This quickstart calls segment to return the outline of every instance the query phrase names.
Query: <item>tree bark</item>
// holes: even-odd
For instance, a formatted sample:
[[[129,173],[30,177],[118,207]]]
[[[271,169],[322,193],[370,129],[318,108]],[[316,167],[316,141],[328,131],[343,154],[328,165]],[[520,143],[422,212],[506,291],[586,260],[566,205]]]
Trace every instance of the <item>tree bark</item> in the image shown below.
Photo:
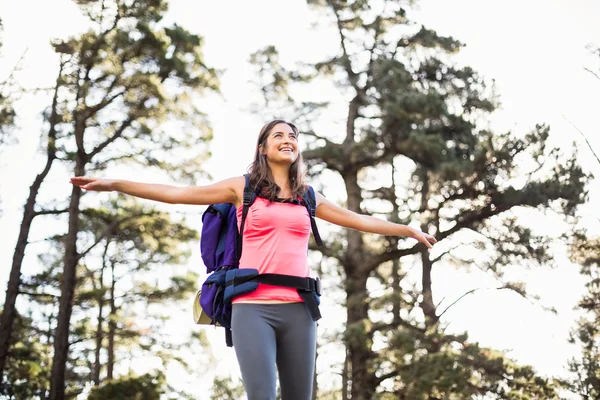
[[[349,366],[349,354],[347,349],[345,349],[345,355],[343,368],[342,373],[342,400],[349,400],[349,395],[348,391],[349,387],[349,373],[350,375]]]
[[[116,314],[117,310],[115,302],[115,287],[116,283],[115,274],[115,267],[113,263],[111,266],[111,275],[112,279],[110,291],[110,310],[108,326],[108,345],[107,350],[108,354],[107,371],[107,380],[113,379],[114,366],[115,360],[115,348],[116,322]]]
[[[95,342],[95,357],[93,371],[93,381],[95,386],[100,385],[100,377],[101,367],[100,358],[104,333],[103,329],[104,321],[103,315],[104,307],[103,278],[106,265],[106,258],[109,242],[107,242],[104,251],[102,265],[99,280],[99,284],[96,290],[98,290],[98,308],[97,325]]]
[[[13,257],[5,298],[5,302],[0,320],[0,393],[3,390],[2,385],[10,344],[13,325],[16,314],[16,299],[18,295],[21,282],[21,268],[28,242],[28,238],[33,220],[36,215],[35,207],[38,193],[42,184],[49,172],[56,157],[56,149],[55,145],[56,135],[56,127],[59,121],[58,110],[58,96],[64,63],[61,62],[57,79],[54,91],[49,122],[49,129],[47,137],[47,158],[45,166],[41,173],[37,175],[33,183],[30,187],[29,194],[24,208],[23,217],[18,236]]]

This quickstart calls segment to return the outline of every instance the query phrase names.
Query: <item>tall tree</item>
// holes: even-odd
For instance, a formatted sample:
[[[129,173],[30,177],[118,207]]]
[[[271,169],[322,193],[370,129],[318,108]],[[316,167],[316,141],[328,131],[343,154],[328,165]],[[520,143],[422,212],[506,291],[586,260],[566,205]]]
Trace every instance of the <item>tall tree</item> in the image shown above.
[[[6,377],[3,398],[12,399],[24,399],[45,398],[50,371],[51,353],[51,347],[47,339],[47,332],[36,323],[32,315],[18,314],[15,319],[11,357],[7,360],[6,369]]]
[[[190,100],[202,89],[217,90],[216,72],[205,65],[200,51],[203,40],[178,26],[168,27],[161,26],[160,22],[167,9],[166,2],[158,0],[134,1],[108,1],[80,0],[76,2],[88,18],[91,28],[81,36],[54,43],[54,49],[60,57],[62,67],[56,95],[55,123],[51,124],[55,137],[48,141],[54,152],[71,164],[75,175],[107,167],[124,158],[141,164],[166,168],[173,167],[173,158],[168,152],[181,148],[178,159],[189,157],[184,151],[193,143],[198,144],[211,137],[202,115],[193,106]],[[79,227],[81,192],[80,188],[73,188],[68,205],[68,230],[64,243],[65,250],[57,328],[55,337],[50,399],[64,399],[65,367],[68,356],[70,321],[77,278],[77,266],[80,259],[77,242]],[[183,178],[199,170],[193,159],[186,164],[180,163],[176,175]],[[11,273],[17,283],[22,259],[20,246],[15,253],[15,266]],[[163,124],[167,118],[174,129],[166,132]],[[1,328],[7,330],[3,337],[10,336],[10,324],[3,324]],[[22,235],[24,244],[28,235]],[[7,321],[14,316],[7,315]]]
[[[74,397],[91,385],[98,386],[116,377],[115,370],[123,371],[125,363],[144,357],[160,358],[166,368],[168,363],[176,362],[187,366],[182,356],[188,347],[188,343],[176,343],[163,332],[165,313],[183,299],[188,299],[192,294],[197,278],[195,274],[170,271],[173,265],[185,263],[188,253],[181,245],[198,238],[198,233],[181,222],[172,221],[167,213],[141,206],[131,199],[120,196],[93,208],[83,209],[80,242],[84,249],[80,261],[80,274],[75,292],[70,334],[70,348],[65,377],[66,397]],[[41,262],[48,267],[34,276],[24,278],[22,293],[31,297],[30,308],[38,315],[44,311],[55,314],[57,310],[52,294],[58,292],[64,239],[63,233],[48,240],[56,251],[44,253]],[[57,327],[53,320],[48,329],[52,331]],[[197,345],[198,340],[191,340],[189,347]]]
[[[51,105],[44,113],[44,124],[48,130],[45,138],[46,146],[46,162],[41,172],[37,175],[29,189],[29,193],[23,209],[23,215],[15,247],[6,291],[5,302],[0,320],[0,393],[4,384],[4,371],[9,350],[13,325],[17,314],[16,307],[16,302],[21,282],[21,271],[30,232],[34,218],[41,215],[65,213],[65,210],[42,210],[36,209],[37,201],[42,184],[50,172],[52,166],[57,157],[56,139],[61,130],[60,126],[63,121],[63,116],[60,108],[59,97],[64,85],[63,80],[64,69],[67,61],[67,57],[61,57],[59,70],[53,92]]]
[[[474,264],[500,281],[498,286],[528,296],[523,284],[504,279],[504,265],[542,266],[551,260],[550,238],[538,236],[513,218],[511,210],[523,207],[555,211],[568,220],[585,199],[587,178],[573,157],[548,147],[549,127],[540,125],[522,138],[510,133],[496,134],[481,128],[486,116],[497,107],[493,89],[472,68],[453,65],[451,56],[463,46],[459,41],[411,23],[401,1],[382,2],[321,0],[309,2],[321,16],[328,15],[339,38],[339,53],[322,62],[292,72],[273,61],[278,55],[272,47],[253,56],[265,83],[265,95],[288,101],[291,97],[286,89],[292,80],[334,79],[344,98],[349,99],[343,133],[319,134],[310,114],[325,105],[314,101],[298,105],[296,115],[302,115],[307,138],[313,138],[304,155],[312,171],[331,170],[340,176],[346,191],[348,208],[354,212],[385,214],[397,205],[396,220],[418,227],[437,236],[439,253],[428,252],[423,246],[366,235],[356,231],[345,232],[344,245],[329,243],[323,254],[338,261],[343,273],[346,296],[347,322],[344,337],[348,352],[349,399],[373,399],[391,385],[399,398],[462,398],[480,395],[498,397],[524,395],[553,398],[555,383],[538,378],[530,368],[517,366],[497,353],[469,342],[466,335],[445,335],[441,318],[444,314],[434,294],[434,266],[440,263]],[[423,273],[413,288],[402,286],[401,298],[394,301],[368,290],[377,278],[389,283],[400,279],[407,271],[386,272],[393,260],[402,260],[399,265],[418,263]],[[392,187],[385,164],[408,173],[409,182]]]
[[[569,369],[573,374],[573,378],[568,381],[568,387],[582,399],[589,400],[600,397],[600,252],[600,237],[591,238],[583,232],[578,232],[572,244],[571,251],[571,257],[572,261],[581,265],[581,274],[587,278],[586,287],[587,291],[578,304],[578,309],[583,313],[571,335],[571,342],[577,344],[581,347],[581,356],[569,360]],[[597,166],[600,166],[600,159],[584,134],[580,131],[585,140],[588,147],[597,160]],[[600,67],[585,69],[600,80]],[[600,49],[596,46],[590,46],[589,50],[600,60]]]

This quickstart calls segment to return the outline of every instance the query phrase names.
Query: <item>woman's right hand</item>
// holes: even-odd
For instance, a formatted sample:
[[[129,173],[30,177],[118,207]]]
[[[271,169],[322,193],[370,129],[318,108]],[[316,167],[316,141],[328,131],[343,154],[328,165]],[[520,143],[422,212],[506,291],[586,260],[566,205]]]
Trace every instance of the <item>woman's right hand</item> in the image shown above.
[[[115,180],[109,179],[95,178],[80,176],[70,178],[70,182],[74,185],[86,190],[99,191],[111,191],[115,190],[114,183],[115,185]]]

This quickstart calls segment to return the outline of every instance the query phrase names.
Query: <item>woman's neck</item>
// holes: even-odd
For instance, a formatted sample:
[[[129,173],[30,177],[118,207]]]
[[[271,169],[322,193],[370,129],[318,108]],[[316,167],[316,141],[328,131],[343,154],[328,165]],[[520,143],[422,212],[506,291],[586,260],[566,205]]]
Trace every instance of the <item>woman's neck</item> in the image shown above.
[[[274,167],[276,168],[271,167],[271,173],[274,181],[280,189],[280,192],[278,193],[278,197],[285,198],[291,197],[292,194],[289,177],[289,168],[282,168]]]

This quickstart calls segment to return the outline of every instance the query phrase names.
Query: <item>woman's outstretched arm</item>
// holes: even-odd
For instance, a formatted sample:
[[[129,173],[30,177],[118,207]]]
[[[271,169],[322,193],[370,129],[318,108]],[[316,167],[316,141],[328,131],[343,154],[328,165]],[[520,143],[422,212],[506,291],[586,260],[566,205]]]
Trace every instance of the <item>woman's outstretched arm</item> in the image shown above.
[[[232,203],[238,206],[241,202],[245,180],[243,176],[223,180],[210,185],[202,186],[193,186],[181,187],[169,185],[145,183],[123,180],[86,177],[72,177],[70,180],[72,184],[91,191],[115,191],[141,198],[172,204],[185,204],[206,205],[218,203]]]
[[[321,219],[340,226],[353,229],[360,231],[374,233],[383,235],[412,237],[430,248],[438,241],[434,237],[419,230],[405,225],[394,223],[370,216],[359,214],[336,205],[332,203],[319,193],[316,193],[317,206],[316,211],[316,216]]]

